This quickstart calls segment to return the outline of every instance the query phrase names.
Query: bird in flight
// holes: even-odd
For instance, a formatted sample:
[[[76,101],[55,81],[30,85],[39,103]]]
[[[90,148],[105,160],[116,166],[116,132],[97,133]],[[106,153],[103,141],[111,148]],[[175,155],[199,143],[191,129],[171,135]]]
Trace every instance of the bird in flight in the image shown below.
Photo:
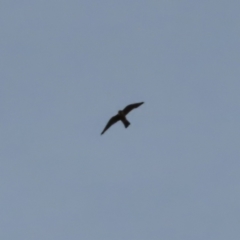
[[[141,103],[137,103],[131,104],[127,106],[122,110],[119,110],[117,115],[116,115],[111,118],[110,119],[105,127],[102,132],[101,135],[105,133],[104,132],[114,124],[120,120],[121,120],[125,127],[126,129],[130,124],[130,122],[126,119],[126,115],[131,111],[136,108],[137,108],[143,104],[145,102],[139,102]]]

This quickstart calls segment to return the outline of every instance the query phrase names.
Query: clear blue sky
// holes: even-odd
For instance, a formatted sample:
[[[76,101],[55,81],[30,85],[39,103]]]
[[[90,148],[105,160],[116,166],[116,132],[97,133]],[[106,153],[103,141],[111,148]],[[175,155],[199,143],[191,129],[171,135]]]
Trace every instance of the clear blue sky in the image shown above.
[[[0,239],[7,240],[66,240],[194,240],[240,240],[240,37],[240,0],[204,0],[199,1],[185,0],[135,0],[129,1],[102,0],[61,0],[23,1],[2,0],[0,10],[0,90],[1,128],[0,147]],[[101,137],[100,134],[109,118],[128,104],[145,100],[144,105],[129,114],[130,127],[126,129],[118,122]]]

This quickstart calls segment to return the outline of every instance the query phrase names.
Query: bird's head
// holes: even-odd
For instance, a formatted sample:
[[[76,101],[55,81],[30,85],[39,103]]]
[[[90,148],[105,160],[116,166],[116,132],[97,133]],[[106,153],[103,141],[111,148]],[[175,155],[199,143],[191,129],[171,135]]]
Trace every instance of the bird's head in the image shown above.
[[[122,110],[121,110],[119,110],[118,113],[120,116],[125,114],[123,112]]]

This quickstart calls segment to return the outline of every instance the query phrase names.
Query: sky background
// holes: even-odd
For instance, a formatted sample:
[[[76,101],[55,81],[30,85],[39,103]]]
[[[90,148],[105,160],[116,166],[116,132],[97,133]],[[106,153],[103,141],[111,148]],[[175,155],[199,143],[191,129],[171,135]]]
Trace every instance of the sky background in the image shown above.
[[[1,131],[0,144],[0,240],[41,240],[45,239],[58,240],[157,240],[161,239],[168,240],[240,240],[240,66],[240,0],[203,0],[199,1],[185,0],[102,0],[52,0],[32,1],[0,0],[0,86]],[[119,122],[100,137],[100,134],[110,117],[128,104],[142,101],[146,103],[128,115],[131,125],[127,130]]]

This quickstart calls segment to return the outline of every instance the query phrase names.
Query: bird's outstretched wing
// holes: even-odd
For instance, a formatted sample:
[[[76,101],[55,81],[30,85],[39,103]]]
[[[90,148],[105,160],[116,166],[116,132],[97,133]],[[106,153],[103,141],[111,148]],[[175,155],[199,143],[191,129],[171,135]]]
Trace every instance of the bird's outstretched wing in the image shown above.
[[[119,115],[116,115],[112,117],[108,122],[101,134],[101,135],[104,134],[105,131],[118,121],[120,120],[120,119]]]
[[[131,111],[136,108],[142,105],[144,102],[139,102],[141,103],[137,103],[131,104],[127,106],[123,109],[124,114],[126,115]]]

